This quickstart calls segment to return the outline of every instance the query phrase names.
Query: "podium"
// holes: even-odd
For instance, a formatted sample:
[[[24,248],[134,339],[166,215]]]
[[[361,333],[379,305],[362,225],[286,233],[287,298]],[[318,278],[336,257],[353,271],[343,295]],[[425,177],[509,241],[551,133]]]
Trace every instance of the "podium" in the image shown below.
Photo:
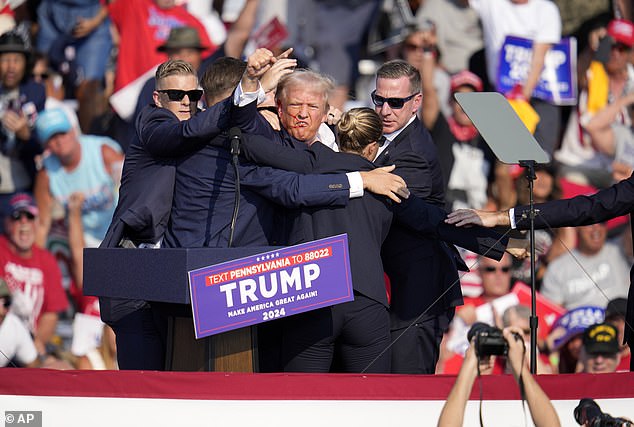
[[[203,248],[181,249],[171,248],[153,249],[95,248],[84,249],[84,293],[88,295],[149,301],[165,309],[168,316],[168,340],[166,353],[166,370],[190,371],[256,372],[258,368],[257,338],[252,326],[196,340],[191,316],[188,271],[276,249],[275,247],[243,247],[239,248]]]

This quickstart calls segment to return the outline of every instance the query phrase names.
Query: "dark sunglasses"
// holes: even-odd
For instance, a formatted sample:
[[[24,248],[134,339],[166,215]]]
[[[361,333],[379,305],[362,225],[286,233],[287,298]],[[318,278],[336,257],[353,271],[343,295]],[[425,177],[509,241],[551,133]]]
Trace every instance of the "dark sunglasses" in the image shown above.
[[[482,268],[482,270],[485,272],[490,273],[498,271],[502,271],[504,273],[508,273],[511,269],[511,267],[507,266],[502,267],[498,268],[493,266],[487,266]]]
[[[12,301],[10,297],[5,297],[1,299],[3,300],[2,304],[4,307],[5,308],[10,308]]]
[[[403,108],[404,104],[415,97],[418,93],[418,92],[404,98],[385,98],[376,94],[376,89],[371,93],[371,97],[374,104],[379,107],[383,106],[386,102],[391,108],[395,109],[399,109]]]
[[[424,46],[411,43],[404,43],[404,45],[405,49],[410,50],[423,50],[424,48]]]
[[[167,89],[163,90],[157,90],[157,92],[167,94],[170,101],[180,101],[187,95],[191,103],[192,102],[197,102],[202,98],[203,91],[199,89],[191,90],[187,91],[175,89]]]
[[[16,212],[12,212],[11,217],[12,220],[17,221],[21,220],[21,218],[25,217],[26,219],[30,221],[35,219],[35,216],[31,213],[27,211],[14,211]]]
[[[46,80],[49,78],[49,74],[48,73],[34,74],[36,73],[32,74],[32,77],[37,80],[38,78],[42,80]]]
[[[625,44],[621,43],[616,43],[612,45],[611,48],[620,52],[628,52],[632,50],[633,49],[629,46]]]

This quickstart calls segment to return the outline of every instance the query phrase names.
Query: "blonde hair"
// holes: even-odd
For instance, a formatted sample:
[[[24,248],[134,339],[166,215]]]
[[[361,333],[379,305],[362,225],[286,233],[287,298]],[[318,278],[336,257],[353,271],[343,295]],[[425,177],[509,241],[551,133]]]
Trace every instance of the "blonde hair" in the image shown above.
[[[163,79],[169,76],[176,75],[194,75],[197,79],[197,74],[189,63],[182,60],[168,60],[158,66],[155,74],[156,84],[156,89],[158,89],[159,83]]]
[[[339,140],[339,146],[342,151],[361,153],[364,148],[373,142],[377,142],[381,139],[382,133],[382,124],[381,119],[377,113],[372,109],[365,107],[361,108],[354,108],[343,114],[337,125],[337,132]]]

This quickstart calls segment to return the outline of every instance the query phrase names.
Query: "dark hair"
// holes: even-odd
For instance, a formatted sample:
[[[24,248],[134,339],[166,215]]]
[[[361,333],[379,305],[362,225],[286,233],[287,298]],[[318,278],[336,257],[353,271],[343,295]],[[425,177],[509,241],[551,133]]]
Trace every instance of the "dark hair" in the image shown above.
[[[362,108],[354,108],[343,114],[337,125],[337,132],[339,140],[339,146],[342,151],[361,153],[364,148],[371,143],[379,141],[382,135],[382,124],[381,119],[377,113],[372,109],[364,107]]]
[[[18,29],[15,29],[0,35],[0,56],[4,53],[19,53],[23,55],[25,59],[24,75],[20,78],[20,83],[25,83],[31,76],[34,61],[33,58],[33,54],[30,43],[19,31]]]
[[[377,78],[392,79],[398,79],[402,77],[407,77],[410,82],[410,92],[413,94],[421,91],[422,83],[420,72],[415,67],[403,60],[397,59],[385,63],[377,70]]]
[[[206,69],[201,81],[201,85],[205,93],[205,98],[209,106],[225,98],[227,92],[234,89],[239,83],[246,68],[246,62],[232,57],[222,57],[217,59]]]

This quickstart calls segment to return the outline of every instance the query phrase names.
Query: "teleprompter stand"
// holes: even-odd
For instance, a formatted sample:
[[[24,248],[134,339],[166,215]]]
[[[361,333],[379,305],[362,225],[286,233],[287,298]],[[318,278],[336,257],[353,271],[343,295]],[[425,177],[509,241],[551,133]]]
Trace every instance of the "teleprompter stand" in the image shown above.
[[[550,163],[550,157],[543,150],[504,97],[496,92],[473,92],[471,93],[456,93],[455,98],[474,124],[487,144],[501,162],[509,164],[518,164],[526,169],[526,177],[528,181],[530,201],[529,205],[531,274],[531,316],[530,320],[531,334],[531,350],[530,369],[532,374],[536,373],[537,355],[537,337],[538,319],[536,313],[535,256],[535,246],[534,223],[535,214],[533,194],[533,184],[536,177],[535,172],[535,164],[540,163]]]
[[[256,338],[251,328],[247,327],[196,340],[194,333],[188,279],[188,271],[272,250],[272,247],[244,247],[240,248],[152,249],[97,248],[84,250],[84,293],[88,295],[140,300],[145,300],[165,311],[168,317],[168,340],[166,354],[166,370],[190,371],[255,372],[259,369]]]

